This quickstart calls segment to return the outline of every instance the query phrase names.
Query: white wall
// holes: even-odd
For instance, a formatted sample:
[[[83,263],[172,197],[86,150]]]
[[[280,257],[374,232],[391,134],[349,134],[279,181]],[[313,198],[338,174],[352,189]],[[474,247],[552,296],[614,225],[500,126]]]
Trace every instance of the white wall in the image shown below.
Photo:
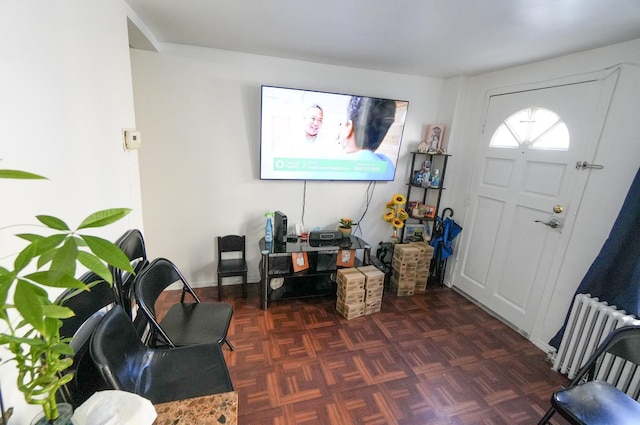
[[[137,153],[123,151],[121,140],[121,129],[135,127],[135,123],[125,10],[122,2],[112,0],[51,2],[16,0],[0,2],[0,50],[2,54],[0,70],[0,168],[28,170],[48,177],[49,181],[24,181],[0,180],[2,211],[0,218],[0,265],[8,265],[22,245],[10,235],[17,232],[30,231],[29,227],[3,229],[9,225],[18,223],[33,224],[35,214],[51,214],[62,218],[74,227],[88,214],[101,209],[115,207],[128,207],[134,210],[129,217],[95,234],[114,240],[128,228],[142,227],[142,220]],[[6,407],[16,407],[10,424],[28,424],[39,408],[25,405],[15,387],[14,366],[10,363],[0,366],[0,383]],[[0,352],[0,359],[8,359],[8,352]]]
[[[465,209],[468,201],[467,196],[478,146],[484,102],[488,92],[494,89],[554,80],[600,70],[621,64],[619,77],[596,154],[591,162],[604,165],[604,169],[591,172],[580,206],[580,213],[576,220],[571,241],[564,259],[564,266],[557,274],[555,285],[545,291],[536,323],[530,339],[542,349],[561,326],[575,290],[606,239],[640,164],[640,122],[637,118],[640,112],[640,39],[625,43],[481,75],[467,79],[454,79],[446,82],[443,98],[457,98],[461,101],[453,108],[449,108],[453,130],[448,146],[455,159],[454,175],[448,175],[449,185],[453,184],[456,189],[449,192],[447,200],[456,211],[457,220],[464,226]],[[454,266],[448,268],[449,276],[453,275]],[[463,231],[457,243],[465,236]]]
[[[159,53],[131,50],[137,124],[143,135],[143,146],[140,152],[141,182],[147,246],[150,257],[162,256],[172,259],[194,285],[212,285],[215,281],[215,236],[234,233],[247,235],[247,252],[250,266],[249,281],[258,282],[259,240],[264,234],[264,212],[278,210],[288,215],[290,225],[301,221],[304,182],[260,181],[259,174],[260,86],[264,84],[408,100],[409,106],[396,180],[389,183],[378,183],[367,216],[360,226],[363,238],[374,246],[390,237],[392,230],[381,218],[386,203],[395,192],[405,193],[408,171],[408,152],[417,146],[424,134],[426,126],[436,120],[443,80],[332,66],[217,50],[164,44]],[[357,219],[364,213],[367,182],[307,182],[304,224],[308,228],[335,229],[341,216]]]

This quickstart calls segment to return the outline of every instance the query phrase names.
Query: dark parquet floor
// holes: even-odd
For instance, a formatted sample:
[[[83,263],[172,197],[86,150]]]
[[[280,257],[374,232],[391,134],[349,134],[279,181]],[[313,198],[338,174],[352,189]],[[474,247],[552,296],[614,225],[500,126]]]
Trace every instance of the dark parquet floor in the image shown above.
[[[523,337],[454,291],[447,288],[428,289],[426,293],[408,297],[397,297],[385,292],[381,312],[347,321],[335,311],[335,299],[323,298],[272,302],[267,311],[259,309],[258,284],[252,284],[247,299],[241,297],[241,286],[224,287],[224,300],[233,304],[235,309],[228,337],[237,350],[223,349],[233,382],[239,396],[239,420],[242,425],[283,425],[287,424],[448,425],[476,424],[493,425],[535,424],[548,408],[551,393],[567,383],[566,378],[552,371],[545,359],[545,354]],[[207,301],[217,301],[217,288],[201,288],[196,291]],[[159,306],[178,299],[178,292],[164,294]],[[559,417],[554,423],[565,424]]]

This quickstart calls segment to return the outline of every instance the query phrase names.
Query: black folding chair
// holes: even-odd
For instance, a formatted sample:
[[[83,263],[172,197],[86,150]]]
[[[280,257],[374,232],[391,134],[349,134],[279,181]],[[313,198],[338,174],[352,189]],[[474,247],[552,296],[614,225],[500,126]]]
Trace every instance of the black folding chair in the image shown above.
[[[93,333],[90,349],[92,357],[105,381],[113,389],[127,391],[140,395],[155,404],[219,393],[233,391],[233,386],[220,345],[216,343],[203,344],[165,349],[155,349],[145,346],[140,340],[131,322],[124,311],[119,305],[105,314]]]
[[[62,324],[60,330],[61,337],[66,338],[72,337],[85,322],[91,316],[97,311],[113,307],[118,301],[115,293],[109,283],[93,272],[87,272],[78,279],[90,287],[90,289],[85,291],[73,288],[65,290],[62,294],[57,297],[55,303],[62,306],[70,308],[76,315],[62,320]]]
[[[612,331],[583,366],[568,387],[554,393],[551,398],[552,406],[537,425],[547,424],[551,417],[557,412],[570,423],[576,425],[603,425],[607,424],[624,425],[640,424],[640,404],[636,401],[640,395],[640,385],[632,378],[640,372],[640,326],[627,326]]]
[[[68,383],[61,387],[57,395],[58,400],[71,404],[75,409],[96,392],[107,388],[88,352],[90,339],[93,331],[107,310],[113,308],[118,300],[116,294],[110,284],[93,272],[87,272],[78,279],[89,286],[90,290],[67,289],[56,299],[55,303],[70,308],[76,315],[62,320],[60,334],[62,338],[71,338],[70,346],[74,351],[72,366],[64,371],[64,375],[73,373],[75,377]]]
[[[74,352],[72,365],[62,373],[65,375],[73,372],[73,379],[62,387],[60,389],[57,395],[58,400],[71,404],[74,409],[78,407],[95,393],[110,388],[108,384],[103,379],[96,365],[90,355],[90,343],[93,332],[106,313],[105,308],[97,311],[88,318],[85,321],[74,334],[69,344]]]
[[[145,242],[142,233],[137,229],[131,229],[126,232],[116,240],[115,244],[122,250],[129,260],[134,272],[133,274],[111,266],[110,267],[114,282],[114,288],[119,299],[119,303],[130,317],[133,318],[135,311],[135,305],[133,297],[133,284],[135,276],[148,264]]]
[[[137,333],[145,343],[149,343],[150,333],[150,326],[145,315],[139,314],[133,291],[135,276],[141,272],[149,263],[147,256],[145,242],[141,231],[137,229],[130,229],[123,234],[115,243],[123,252],[127,256],[134,271],[131,273],[115,267],[110,266],[114,282],[114,288],[118,297],[119,303],[133,322]]]
[[[174,264],[165,258],[159,258],[152,261],[135,279],[134,288],[135,297],[141,311],[147,318],[153,329],[152,346],[165,345],[173,347],[212,342],[226,343],[232,351],[233,347],[227,338],[227,334],[233,312],[233,308],[230,304],[222,302],[201,302],[189,284]],[[179,281],[182,285],[181,301],[170,306],[160,321],[155,311],[155,304],[162,292],[169,286]],[[185,302],[187,293],[193,298],[194,302]]]

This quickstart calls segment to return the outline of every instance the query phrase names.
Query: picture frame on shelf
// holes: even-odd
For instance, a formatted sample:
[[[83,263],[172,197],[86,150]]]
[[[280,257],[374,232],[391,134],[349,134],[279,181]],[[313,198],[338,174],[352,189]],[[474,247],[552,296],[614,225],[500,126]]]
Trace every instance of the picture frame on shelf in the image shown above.
[[[355,250],[342,249],[338,251],[338,253],[336,261],[336,265],[340,267],[354,267],[355,263]]]
[[[309,264],[308,257],[306,252],[295,252],[291,254],[292,259],[293,273],[309,269]]]
[[[425,205],[425,211],[424,218],[428,218],[432,219],[435,218],[436,214],[436,207],[431,205]]]
[[[445,127],[444,124],[431,124],[427,127],[425,139],[428,145],[428,153],[440,153],[444,152],[444,148],[443,143]]]
[[[427,242],[430,241],[430,227],[426,224],[411,224],[405,224],[405,227],[403,241],[404,243],[413,242],[419,242],[423,241]]]

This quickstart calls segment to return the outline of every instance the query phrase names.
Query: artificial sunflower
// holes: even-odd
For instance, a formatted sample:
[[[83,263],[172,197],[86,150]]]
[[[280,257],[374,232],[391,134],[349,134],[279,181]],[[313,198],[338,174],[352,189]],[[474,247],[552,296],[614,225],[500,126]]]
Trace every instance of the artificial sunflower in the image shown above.
[[[395,217],[395,212],[394,210],[390,210],[385,214],[383,215],[383,219],[388,222],[392,222]]]
[[[404,221],[403,221],[399,218],[394,218],[391,223],[392,225],[395,229],[399,229],[403,227],[404,225]]]
[[[406,197],[400,194],[395,194],[390,201],[386,204],[387,212],[383,215],[383,219],[391,224],[395,231],[396,230],[402,228],[404,226],[404,222],[409,216],[405,209],[403,208],[406,202]]]
[[[395,194],[392,199],[393,204],[398,205],[402,205],[406,204],[406,197],[401,194]]]

